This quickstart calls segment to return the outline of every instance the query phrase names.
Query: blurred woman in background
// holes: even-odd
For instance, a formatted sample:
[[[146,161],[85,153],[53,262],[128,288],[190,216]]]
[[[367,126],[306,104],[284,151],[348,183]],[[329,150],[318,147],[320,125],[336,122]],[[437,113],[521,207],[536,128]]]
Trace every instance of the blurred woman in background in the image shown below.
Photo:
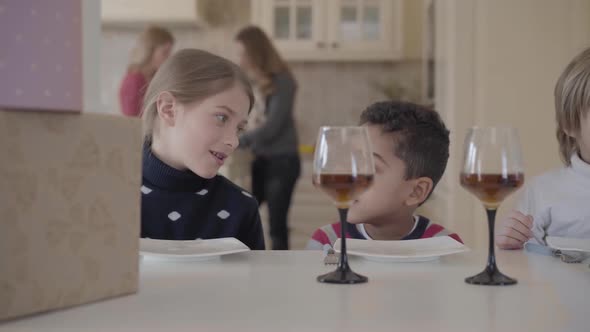
[[[127,116],[140,116],[141,112],[143,99],[147,86],[158,69],[169,56],[172,50],[174,43],[174,38],[168,30],[160,27],[152,26],[143,31],[138,40],[136,45],[132,51],[131,60],[126,73],[119,90],[119,98],[122,113]]]
[[[240,65],[249,76],[261,94],[265,103],[264,122],[254,129],[243,134],[240,139],[240,146],[251,149],[255,157],[252,166],[252,191],[259,203],[266,202],[268,206],[270,226],[270,233],[273,250],[289,250],[289,235],[287,218],[292,195],[297,180],[300,174],[300,159],[298,153],[298,141],[293,114],[294,102],[297,86],[296,82],[288,66],[278,53],[266,34],[259,27],[249,26],[239,31],[236,37]]]

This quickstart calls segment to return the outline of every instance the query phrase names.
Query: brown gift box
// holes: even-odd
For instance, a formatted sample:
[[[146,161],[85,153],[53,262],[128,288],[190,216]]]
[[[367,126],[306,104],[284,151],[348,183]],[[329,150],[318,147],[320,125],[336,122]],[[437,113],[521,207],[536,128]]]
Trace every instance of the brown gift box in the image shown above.
[[[76,305],[136,292],[138,288],[138,253],[140,225],[141,134],[141,122],[137,119],[97,114],[80,114],[0,111],[0,320]]]

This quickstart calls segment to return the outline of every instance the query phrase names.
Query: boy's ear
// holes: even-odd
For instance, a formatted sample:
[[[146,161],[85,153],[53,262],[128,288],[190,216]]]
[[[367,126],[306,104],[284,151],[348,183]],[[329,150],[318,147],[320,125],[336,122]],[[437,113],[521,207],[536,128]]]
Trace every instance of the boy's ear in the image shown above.
[[[176,121],[177,113],[176,106],[178,105],[174,97],[170,92],[164,91],[159,94],[156,101],[156,104],[159,118],[165,123],[169,126],[174,126]]]
[[[433,189],[433,182],[431,178],[425,177],[422,177],[411,180],[413,183],[413,187],[412,191],[406,201],[406,205],[411,206],[415,205],[417,206],[424,202],[428,197],[430,193]]]

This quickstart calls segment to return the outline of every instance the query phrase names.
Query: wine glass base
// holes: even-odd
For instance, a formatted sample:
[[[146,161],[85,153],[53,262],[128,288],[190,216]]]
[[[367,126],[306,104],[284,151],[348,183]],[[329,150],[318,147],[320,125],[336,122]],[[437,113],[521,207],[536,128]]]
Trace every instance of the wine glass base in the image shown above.
[[[483,285],[504,286],[517,284],[517,280],[509,277],[497,271],[493,272],[485,270],[484,271],[474,276],[466,278],[465,281],[466,283],[476,285]]]
[[[323,283],[344,284],[353,284],[366,283],[368,280],[368,278],[356,273],[349,269],[345,270],[341,269],[338,269],[334,271],[317,277],[318,281]]]

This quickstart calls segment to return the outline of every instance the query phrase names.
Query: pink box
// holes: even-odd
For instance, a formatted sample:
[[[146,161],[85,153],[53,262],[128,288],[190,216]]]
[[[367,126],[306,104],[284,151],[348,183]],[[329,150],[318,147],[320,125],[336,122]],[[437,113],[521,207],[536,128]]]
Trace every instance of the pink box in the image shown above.
[[[82,56],[82,7],[81,0],[53,0],[49,1],[27,0],[0,1],[0,107],[16,109],[30,109],[48,111],[71,111],[80,112],[82,108],[83,89]]]

